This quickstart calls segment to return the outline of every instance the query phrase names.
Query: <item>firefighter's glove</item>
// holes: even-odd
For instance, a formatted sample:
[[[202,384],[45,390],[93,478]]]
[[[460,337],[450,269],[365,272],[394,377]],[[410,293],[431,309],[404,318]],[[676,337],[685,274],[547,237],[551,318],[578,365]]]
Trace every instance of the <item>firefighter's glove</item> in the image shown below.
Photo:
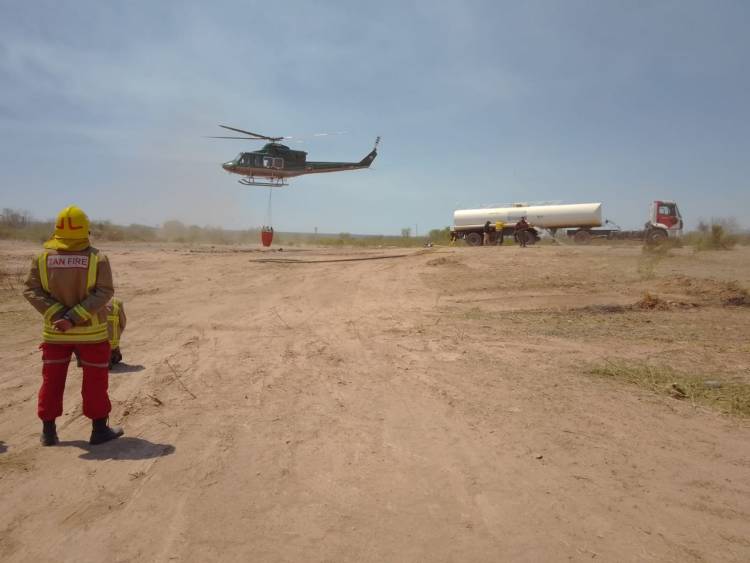
[[[55,329],[61,332],[65,332],[73,327],[73,323],[68,317],[63,317],[53,322]]]

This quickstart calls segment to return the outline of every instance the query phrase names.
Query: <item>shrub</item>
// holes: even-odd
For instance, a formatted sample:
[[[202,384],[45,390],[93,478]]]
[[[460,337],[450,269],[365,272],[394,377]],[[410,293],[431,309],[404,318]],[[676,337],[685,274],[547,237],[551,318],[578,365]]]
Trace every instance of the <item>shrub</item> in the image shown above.
[[[739,230],[736,221],[732,219],[713,219],[710,224],[700,221],[696,231],[687,234],[684,238],[686,243],[692,245],[697,251],[714,250],[729,250],[735,246],[740,239]]]

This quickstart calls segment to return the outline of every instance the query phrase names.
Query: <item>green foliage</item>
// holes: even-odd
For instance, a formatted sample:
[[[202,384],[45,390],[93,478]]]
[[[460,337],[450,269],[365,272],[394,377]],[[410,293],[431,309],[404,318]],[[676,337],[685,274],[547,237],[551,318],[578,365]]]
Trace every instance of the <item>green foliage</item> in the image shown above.
[[[446,227],[443,229],[433,229],[429,231],[428,239],[435,244],[448,244],[450,241],[450,227]]]

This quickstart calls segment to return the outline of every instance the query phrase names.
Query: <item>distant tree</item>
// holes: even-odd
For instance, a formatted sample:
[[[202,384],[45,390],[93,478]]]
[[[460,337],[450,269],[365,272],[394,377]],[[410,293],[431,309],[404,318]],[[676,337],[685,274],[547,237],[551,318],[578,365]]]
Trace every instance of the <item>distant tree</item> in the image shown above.
[[[32,220],[29,211],[6,208],[4,208],[0,217],[0,221],[4,226],[15,229],[25,228]]]
[[[429,239],[433,242],[446,242],[450,240],[450,227],[446,227],[443,229],[433,229],[429,231]]]
[[[163,223],[162,230],[164,238],[170,241],[175,241],[180,239],[184,240],[187,229],[182,222],[175,220],[170,220]]]
[[[409,238],[411,235],[411,228],[409,227],[405,228],[402,228],[401,231],[401,236],[404,238]]]
[[[199,242],[204,238],[204,230],[200,226],[194,225],[190,225],[187,229],[187,231],[183,241],[194,243]]]
[[[718,217],[720,218],[713,217],[711,220],[711,226],[720,225],[725,232],[731,234],[735,234],[741,231],[740,225],[735,217]]]

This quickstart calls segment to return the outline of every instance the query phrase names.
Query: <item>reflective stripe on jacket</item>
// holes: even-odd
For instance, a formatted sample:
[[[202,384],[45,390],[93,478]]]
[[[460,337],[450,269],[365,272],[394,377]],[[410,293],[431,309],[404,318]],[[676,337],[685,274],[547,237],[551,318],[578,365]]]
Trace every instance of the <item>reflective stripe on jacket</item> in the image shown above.
[[[114,293],[111,271],[107,258],[99,253],[95,248],[90,247],[80,252],[46,251],[32,261],[32,265],[26,284],[25,297],[44,316],[43,338],[45,342],[63,343],[76,342],[100,342],[108,339],[105,306]],[[57,331],[52,323],[65,314],[72,319],[74,326],[66,332]]]

